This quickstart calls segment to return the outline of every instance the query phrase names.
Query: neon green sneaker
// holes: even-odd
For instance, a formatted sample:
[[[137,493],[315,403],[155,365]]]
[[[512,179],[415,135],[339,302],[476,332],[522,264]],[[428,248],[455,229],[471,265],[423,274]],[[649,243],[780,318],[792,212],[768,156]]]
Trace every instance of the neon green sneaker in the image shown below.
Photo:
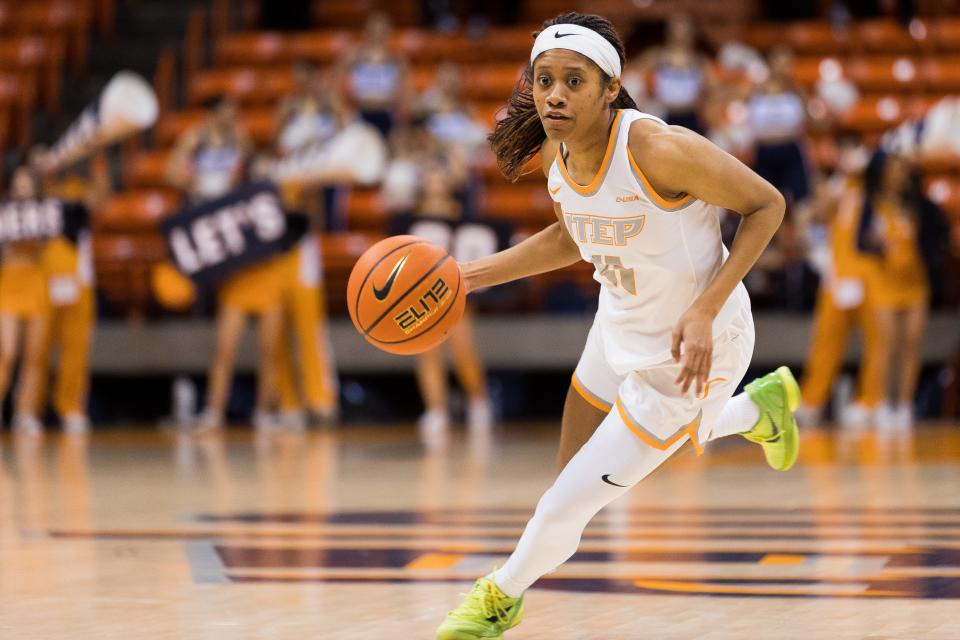
[[[503,593],[491,578],[484,577],[477,580],[472,590],[455,610],[448,613],[446,618],[437,631],[436,640],[476,640],[480,639],[501,640],[504,632],[518,625],[523,618],[523,597],[512,598]]]
[[[740,434],[746,439],[761,445],[768,463],[774,470],[785,471],[791,468],[797,460],[799,449],[799,434],[797,424],[793,414],[800,405],[800,391],[797,383],[788,367],[782,366],[773,372],[755,380],[746,385],[745,389],[750,399],[760,408],[761,416],[753,428]]]

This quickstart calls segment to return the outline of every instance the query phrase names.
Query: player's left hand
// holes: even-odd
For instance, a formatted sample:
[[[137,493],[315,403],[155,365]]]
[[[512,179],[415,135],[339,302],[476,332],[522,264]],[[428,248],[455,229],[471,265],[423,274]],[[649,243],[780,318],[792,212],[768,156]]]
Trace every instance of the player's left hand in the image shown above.
[[[699,397],[708,379],[711,367],[713,342],[712,333],[713,314],[695,305],[689,308],[681,317],[673,330],[671,351],[674,361],[681,364],[681,370],[674,384],[681,385],[682,393],[686,394],[691,385],[695,382],[696,395]]]

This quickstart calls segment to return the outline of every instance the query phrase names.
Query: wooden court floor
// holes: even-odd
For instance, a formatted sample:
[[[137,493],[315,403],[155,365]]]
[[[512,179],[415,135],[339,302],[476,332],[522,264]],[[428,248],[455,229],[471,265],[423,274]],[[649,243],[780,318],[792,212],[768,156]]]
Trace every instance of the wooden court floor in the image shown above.
[[[0,638],[7,639],[430,639],[437,624],[476,578],[504,560],[554,471],[555,425],[509,425],[487,435],[455,431],[447,441],[421,443],[412,427],[352,427],[332,431],[259,437],[244,429],[200,441],[149,430],[107,431],[85,439],[49,434],[40,441],[0,436]],[[737,438],[714,443],[699,458],[688,447],[620,501],[600,514],[570,562],[538,583],[528,594],[526,620],[507,639],[620,640],[960,639],[960,425],[939,424],[896,435],[805,430],[801,463],[790,473],[778,474],[764,467],[759,449]]]

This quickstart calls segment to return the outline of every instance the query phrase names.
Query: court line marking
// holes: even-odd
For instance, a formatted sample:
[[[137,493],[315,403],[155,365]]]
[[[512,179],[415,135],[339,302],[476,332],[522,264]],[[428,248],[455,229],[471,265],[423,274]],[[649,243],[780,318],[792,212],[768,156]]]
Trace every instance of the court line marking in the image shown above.
[[[191,571],[194,583],[211,584],[229,583],[230,581],[226,573],[224,565],[219,554],[216,550],[215,545],[208,541],[189,540],[182,543]]]

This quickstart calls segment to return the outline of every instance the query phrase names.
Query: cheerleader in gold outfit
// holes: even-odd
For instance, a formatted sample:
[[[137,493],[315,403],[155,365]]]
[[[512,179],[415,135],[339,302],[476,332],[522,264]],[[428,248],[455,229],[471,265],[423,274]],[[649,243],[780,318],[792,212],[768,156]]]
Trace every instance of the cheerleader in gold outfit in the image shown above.
[[[47,283],[43,263],[43,255],[46,241],[26,240],[4,244],[0,271],[0,399],[4,398],[11,384],[14,366],[18,355],[22,353],[20,377],[14,400],[13,429],[20,434],[37,435],[42,432],[42,425],[36,414],[37,399],[41,376],[45,370],[42,360],[49,316],[48,311],[49,304]],[[14,172],[10,188],[10,199],[15,200],[28,200],[37,198],[39,191],[37,182],[27,167],[22,166]]]
[[[859,246],[871,254],[871,274],[866,303],[867,311],[879,327],[879,353],[873,364],[875,368],[871,376],[880,381],[883,400],[877,410],[876,421],[879,427],[908,428],[912,425],[914,396],[920,371],[922,338],[926,326],[930,295],[930,284],[921,245],[922,237],[930,238],[930,227],[942,218],[940,212],[922,196],[919,176],[910,162],[902,156],[878,153],[867,168],[863,211],[859,227]],[[897,376],[895,391],[889,393],[894,372]]]

